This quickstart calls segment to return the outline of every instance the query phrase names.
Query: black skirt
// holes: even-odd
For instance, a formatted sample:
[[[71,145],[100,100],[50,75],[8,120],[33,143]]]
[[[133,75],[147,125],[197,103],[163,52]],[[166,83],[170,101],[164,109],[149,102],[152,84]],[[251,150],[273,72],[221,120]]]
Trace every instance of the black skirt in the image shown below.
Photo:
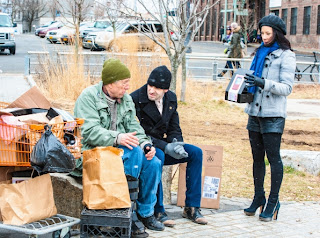
[[[269,133],[278,133],[282,134],[284,129],[285,123],[285,118],[281,117],[261,117],[249,116],[248,120],[247,129],[247,130],[252,131],[258,132],[262,134]]]

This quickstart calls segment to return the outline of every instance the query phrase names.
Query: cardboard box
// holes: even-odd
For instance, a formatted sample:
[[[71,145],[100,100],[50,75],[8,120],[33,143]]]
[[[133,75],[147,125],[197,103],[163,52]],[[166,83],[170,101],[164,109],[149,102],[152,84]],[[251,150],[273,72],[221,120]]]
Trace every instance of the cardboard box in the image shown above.
[[[220,197],[222,168],[223,148],[222,146],[204,145],[197,145],[202,149],[203,153],[202,178],[201,207],[206,208],[213,208],[218,209],[219,207]],[[187,163],[183,163],[185,164],[180,164],[178,185],[178,189],[177,206],[185,206],[186,179],[186,167]]]

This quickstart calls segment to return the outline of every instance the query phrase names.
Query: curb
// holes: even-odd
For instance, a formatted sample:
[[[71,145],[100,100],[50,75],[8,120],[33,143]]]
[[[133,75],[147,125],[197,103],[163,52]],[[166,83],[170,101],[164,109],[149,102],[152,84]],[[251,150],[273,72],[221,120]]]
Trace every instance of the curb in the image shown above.
[[[27,75],[29,76],[26,76],[26,79],[28,83],[30,86],[31,87],[37,86],[31,75]]]

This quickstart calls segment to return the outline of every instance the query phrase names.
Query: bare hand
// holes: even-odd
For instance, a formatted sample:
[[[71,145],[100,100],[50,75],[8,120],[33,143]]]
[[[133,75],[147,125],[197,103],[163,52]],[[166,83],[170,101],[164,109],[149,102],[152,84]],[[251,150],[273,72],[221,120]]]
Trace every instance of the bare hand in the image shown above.
[[[120,145],[121,145],[125,146],[131,150],[132,150],[134,146],[135,147],[139,145],[139,140],[135,135],[138,133],[137,132],[133,132],[129,133],[125,133],[121,134],[121,136]]]
[[[148,160],[152,160],[153,156],[154,157],[156,152],[155,147],[152,146],[150,149],[150,151],[145,155],[147,159]],[[147,149],[149,148],[148,146]]]

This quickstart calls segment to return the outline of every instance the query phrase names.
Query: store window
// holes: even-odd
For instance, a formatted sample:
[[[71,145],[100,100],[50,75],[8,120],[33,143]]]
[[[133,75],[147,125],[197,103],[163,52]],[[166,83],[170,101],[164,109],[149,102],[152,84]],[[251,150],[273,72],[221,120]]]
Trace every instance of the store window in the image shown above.
[[[291,8],[291,18],[290,33],[291,35],[295,35],[296,34],[297,18],[297,8]]]
[[[309,35],[310,33],[310,23],[311,11],[311,7],[309,6],[305,7],[304,6],[304,10],[303,25],[303,34],[305,35]]]
[[[317,33],[319,36],[320,32],[320,5],[318,5],[317,20]]]
[[[287,29],[287,22],[288,10],[286,9],[282,9],[282,13],[281,18],[284,22],[286,26]]]

